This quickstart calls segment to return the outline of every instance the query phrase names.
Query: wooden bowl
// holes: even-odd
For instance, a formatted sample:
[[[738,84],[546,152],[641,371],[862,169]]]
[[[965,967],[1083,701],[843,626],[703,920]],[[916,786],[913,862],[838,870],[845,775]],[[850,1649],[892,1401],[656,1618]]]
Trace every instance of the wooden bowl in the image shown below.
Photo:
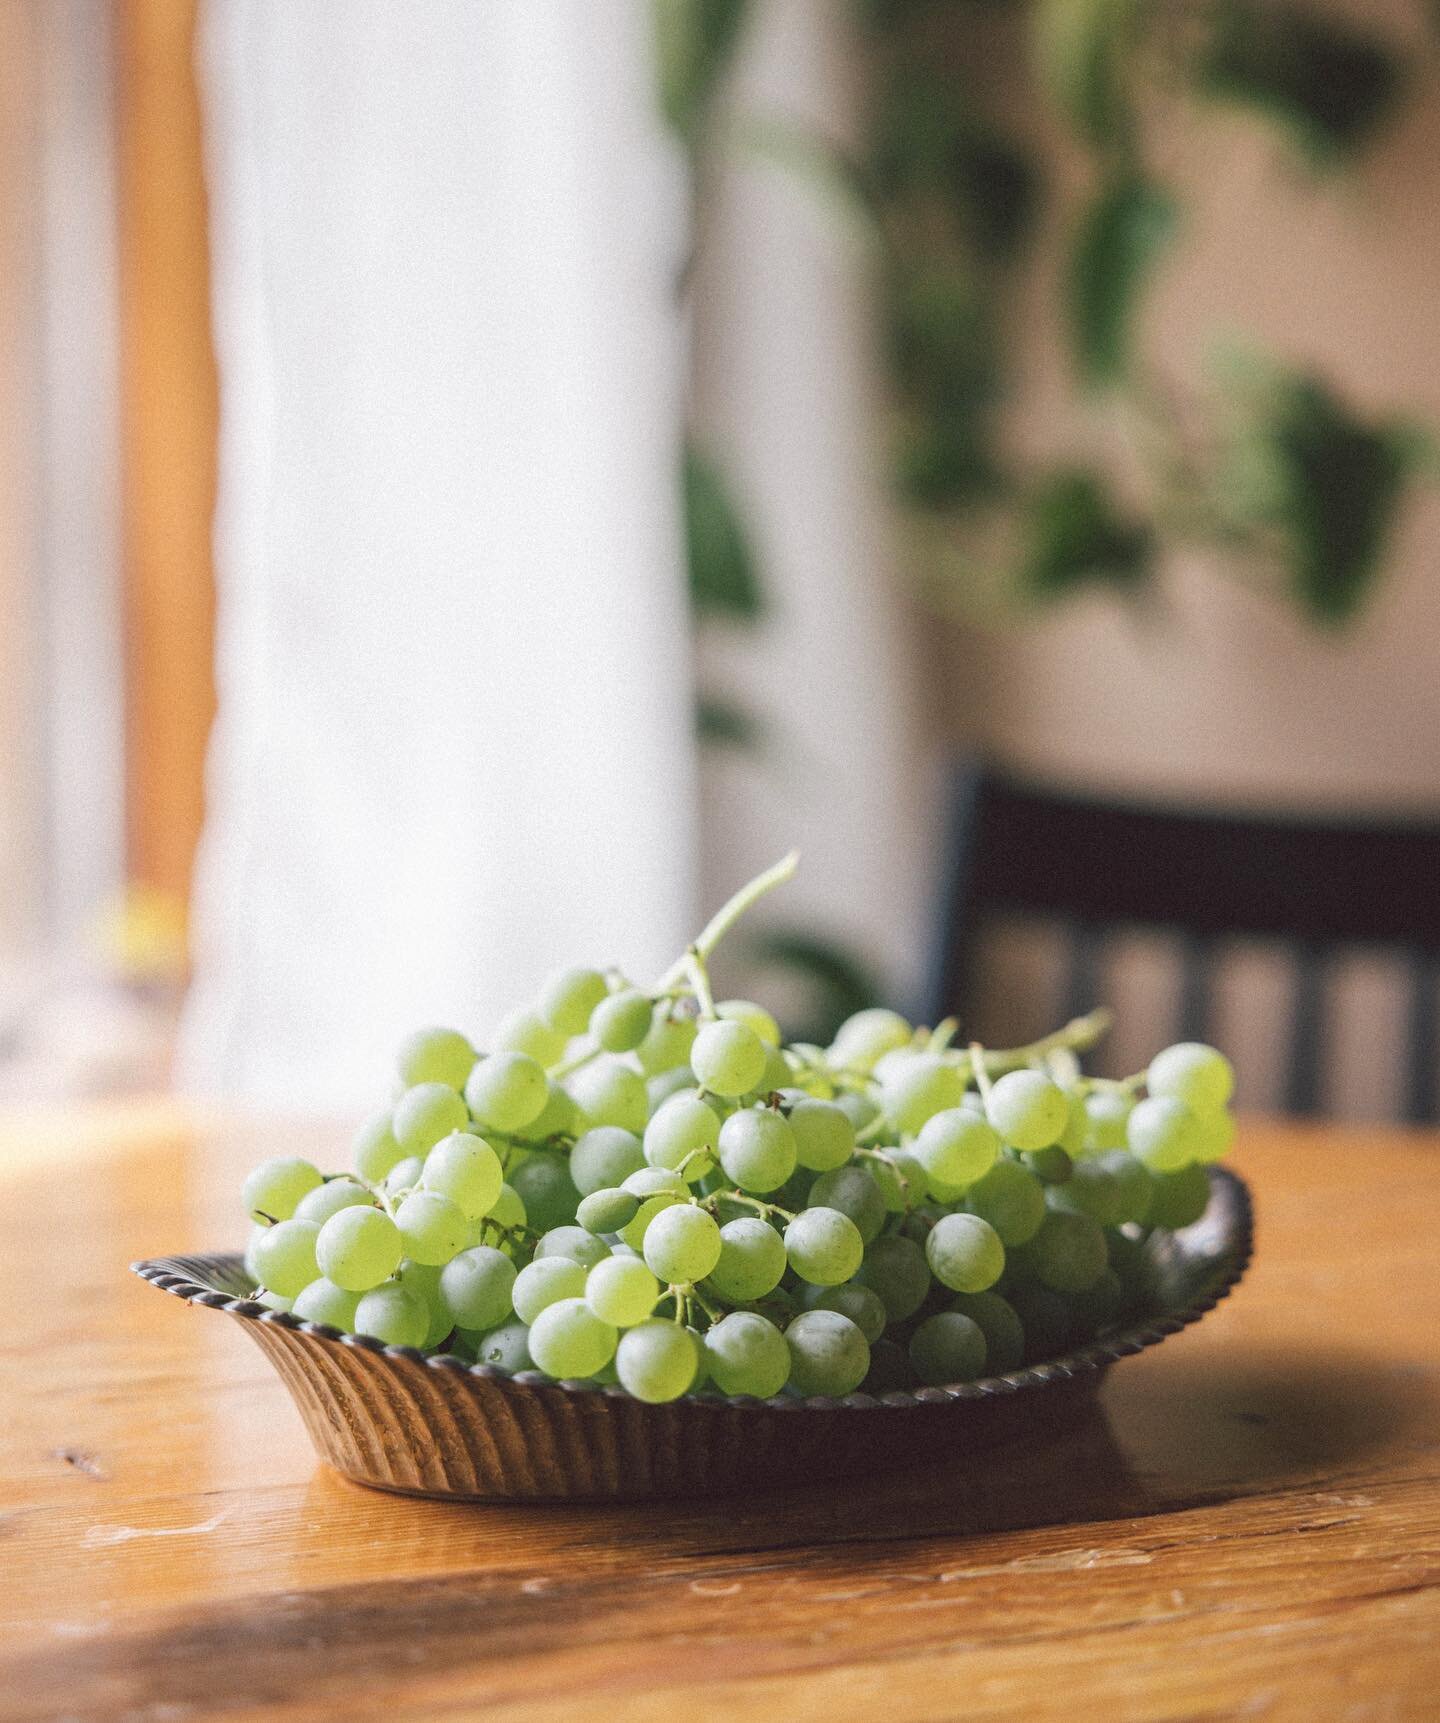
[[[964,1455],[1035,1432],[1053,1433],[1079,1417],[1114,1361],[1158,1343],[1206,1314],[1239,1281],[1252,1253],[1253,1219],[1248,1190],[1234,1173],[1214,1167],[1208,1211],[1195,1226],[1148,1240],[1156,1299],[1151,1313],[1060,1357],[1004,1375],[951,1386],[834,1399],[782,1396],[767,1401],[708,1392],[652,1407],[617,1388],[551,1381],[530,1372],[510,1377],[492,1367],[384,1344],[270,1310],[255,1301],[239,1255],[170,1256],[133,1264],[134,1272],[167,1292],[237,1319],[271,1360],[292,1395],[321,1457],[354,1481],[406,1494],[467,1499],[626,1499],[703,1494],[834,1478],[943,1454]]]

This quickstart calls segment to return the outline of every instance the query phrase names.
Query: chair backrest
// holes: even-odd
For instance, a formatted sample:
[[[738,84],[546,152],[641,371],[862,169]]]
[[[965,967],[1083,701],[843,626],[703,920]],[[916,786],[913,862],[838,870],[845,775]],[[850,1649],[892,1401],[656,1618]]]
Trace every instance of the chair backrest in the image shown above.
[[[1307,819],[1112,803],[1026,784],[986,766],[966,765],[955,772],[940,927],[926,1005],[932,1020],[973,1006],[975,940],[992,913],[1051,917],[1068,928],[1070,949],[1065,1008],[1082,1010],[1095,1002],[1106,934],[1122,928],[1158,928],[1178,935],[1183,950],[1179,1037],[1205,1038],[1217,947],[1228,938],[1279,939],[1293,947],[1296,981],[1284,1104],[1296,1114],[1317,1112],[1324,1050],[1324,994],[1329,961],[1339,947],[1385,946],[1405,953],[1410,966],[1403,1112],[1415,1123],[1436,1119],[1436,967],[1440,946],[1440,825]]]

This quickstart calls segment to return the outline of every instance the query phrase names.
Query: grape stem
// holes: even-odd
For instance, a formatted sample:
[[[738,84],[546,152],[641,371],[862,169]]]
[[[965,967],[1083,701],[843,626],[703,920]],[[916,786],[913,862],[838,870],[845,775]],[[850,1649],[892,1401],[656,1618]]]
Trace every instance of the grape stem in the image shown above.
[[[702,1020],[711,1021],[717,1017],[707,966],[697,944],[691,947],[686,956],[686,965]]]
[[[581,1049],[569,1058],[548,1069],[548,1074],[553,1081],[561,1080],[595,1059],[602,1051],[600,1044],[587,1038]]]
[[[1108,1008],[1102,1007],[1074,1019],[1055,1031],[1025,1046],[1007,1050],[987,1050],[972,1042],[970,1049],[972,1069],[983,1095],[985,1087],[980,1081],[982,1065],[985,1077],[993,1078],[1014,1069],[1024,1068],[1043,1060],[1050,1052],[1062,1048],[1082,1052],[1096,1044],[1109,1030],[1114,1017]]]
[[[736,1190],[716,1192],[698,1201],[696,1205],[711,1211],[720,1201],[727,1201],[751,1207],[762,1217],[778,1214],[788,1221],[796,1218],[793,1212]]]
[[[711,919],[686,953],[672,965],[650,991],[652,997],[669,989],[691,972],[690,965],[693,956],[705,962],[731,927],[764,895],[793,878],[799,864],[799,851],[793,851],[756,877],[732,896]]]
[[[979,1042],[971,1042],[969,1052],[971,1068],[981,1095],[988,1111],[992,1088],[989,1071],[987,1067],[985,1050]]]

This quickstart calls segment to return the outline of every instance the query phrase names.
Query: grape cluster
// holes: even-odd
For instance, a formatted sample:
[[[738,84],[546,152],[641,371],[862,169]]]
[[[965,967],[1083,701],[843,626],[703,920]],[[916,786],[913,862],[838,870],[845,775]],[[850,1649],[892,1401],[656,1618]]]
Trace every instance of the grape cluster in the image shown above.
[[[1208,1204],[1208,1167],[1230,1146],[1232,1070],[1220,1052],[1194,1042],[1169,1047],[1127,1081],[1083,1077],[1076,1055],[1104,1028],[1099,1013],[1026,1048],[1003,1052],[952,1045],[954,1022],[919,1030],[891,1010],[867,1009],[846,1020],[829,1046],[783,1043],[774,1017],[749,1000],[713,1001],[705,960],[728,925],[794,865],[787,861],[739,893],[667,976],[643,989],[613,971],[570,968],[495,1027],[483,1053],[455,1029],[422,1029],[399,1050],[397,1098],[359,1129],[350,1173],[327,1176],[302,1158],[272,1158],[246,1178],[242,1199],[254,1225],[244,1261],[264,1303],[312,1323],[547,1378],[614,1384],[651,1403],[709,1388],[728,1395],[840,1395],[963,1382],[1049,1357],[1147,1307],[1149,1232],[1192,1224]]]

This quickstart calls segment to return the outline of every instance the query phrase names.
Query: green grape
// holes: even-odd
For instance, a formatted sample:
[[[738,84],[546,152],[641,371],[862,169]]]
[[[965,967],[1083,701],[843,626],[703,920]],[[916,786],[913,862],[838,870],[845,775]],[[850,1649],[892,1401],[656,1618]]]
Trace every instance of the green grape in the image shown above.
[[[431,1083],[444,1084],[458,1091],[462,1089],[476,1058],[475,1050],[465,1036],[451,1029],[431,1027],[415,1031],[401,1046],[397,1060],[400,1081],[408,1088]]]
[[[465,1086],[465,1100],[470,1112],[481,1125],[502,1133],[517,1133],[538,1119],[550,1099],[550,1086],[543,1067],[525,1053],[502,1052],[489,1055],[476,1063]]]
[[[890,1339],[882,1338],[871,1345],[870,1369],[862,1386],[865,1392],[878,1396],[905,1391],[915,1386],[915,1378],[906,1349]]]
[[[697,1024],[693,1015],[676,1013],[673,1004],[663,1001],[655,1006],[650,1027],[635,1053],[644,1075],[651,1078],[679,1069],[684,1070],[686,1086],[690,1083],[689,1057],[697,1031]]]
[[[565,1052],[567,1037],[550,1028],[536,1012],[522,1008],[507,1014],[497,1026],[488,1043],[491,1053],[508,1051],[523,1053],[545,1067],[558,1063]]]
[[[1077,1293],[1090,1286],[1108,1264],[1108,1253],[1103,1229],[1087,1214],[1051,1210],[1026,1249],[1028,1261],[1041,1283],[1057,1293]]]
[[[1033,1237],[1043,1221],[1046,1211],[1044,1187],[1033,1174],[1013,1160],[1002,1159],[970,1189],[966,1196],[967,1209],[990,1224],[1007,1248],[1023,1244]]]
[[[867,1249],[857,1279],[876,1293],[882,1302],[890,1322],[903,1322],[919,1310],[930,1289],[931,1275],[925,1251],[911,1239],[898,1235],[878,1237]]]
[[[1024,1361],[1025,1335],[1021,1320],[1012,1305],[997,1293],[988,1291],[972,1294],[957,1294],[950,1302],[951,1309],[970,1318],[980,1329],[985,1341],[985,1373],[992,1375],[1005,1374],[1020,1368]]]
[[[347,1291],[364,1292],[375,1288],[394,1274],[404,1253],[403,1240],[394,1220],[380,1209],[352,1206],[338,1212],[321,1226],[314,1251],[320,1273]]]
[[[618,1328],[632,1328],[650,1317],[662,1291],[659,1282],[644,1261],[630,1256],[612,1256],[593,1266],[585,1282],[584,1297],[591,1310],[602,1320]]]
[[[650,1226],[658,1215],[683,1200],[672,1191],[666,1190],[642,1198],[634,1217],[621,1229],[620,1236],[623,1243],[638,1252],[643,1248],[644,1240]]]
[[[875,1121],[879,1116],[879,1108],[864,1094],[849,1092],[837,1095],[834,1100],[834,1105],[844,1112],[856,1133],[864,1129]]]
[[[1026,1153],[1025,1160],[1030,1169],[1047,1185],[1060,1185],[1066,1183],[1072,1175],[1074,1162],[1059,1143],[1044,1149]]]
[[[243,1258],[245,1270],[252,1283],[259,1284],[260,1278],[256,1265],[255,1254],[259,1242],[270,1229],[267,1225],[256,1223],[252,1225]]]
[[[1089,1156],[1076,1164],[1071,1179],[1048,1194],[1051,1206],[1088,1215],[1104,1228],[1144,1219],[1150,1205],[1152,1176],[1140,1162],[1124,1150],[1110,1150]]]
[[[766,1061],[759,1080],[754,1087],[753,1094],[763,1099],[790,1086],[794,1082],[795,1072],[782,1050],[766,1046]]]
[[[1040,1071],[1019,1070],[1006,1073],[994,1081],[986,1101],[986,1114],[991,1124],[1005,1142],[1022,1151],[1033,1152],[1057,1143],[1069,1120],[1069,1101],[1063,1090]]]
[[[583,1266],[567,1257],[554,1256],[535,1259],[518,1271],[511,1290],[512,1303],[516,1315],[529,1326],[547,1306],[563,1299],[579,1298],[584,1293],[587,1271]]]
[[[644,1234],[642,1250],[646,1263],[664,1284],[689,1285],[710,1275],[718,1262],[722,1248],[720,1229],[713,1217],[699,1208],[686,1203],[667,1207],[655,1216]]]
[[[533,1154],[510,1170],[509,1182],[523,1203],[529,1225],[535,1230],[543,1232],[575,1220],[580,1194],[572,1181],[567,1161],[561,1155],[545,1152]]]
[[[726,1299],[739,1304],[763,1298],[779,1285],[787,1266],[785,1243],[779,1233],[766,1221],[756,1216],[747,1216],[730,1221],[720,1228],[721,1248],[719,1258],[710,1273],[709,1282]]]
[[[490,1223],[503,1229],[512,1230],[523,1228],[527,1220],[526,1208],[519,1194],[511,1184],[507,1182],[502,1185],[500,1194],[487,1218]]]
[[[866,1284],[854,1280],[837,1286],[823,1287],[807,1286],[802,1293],[802,1304],[809,1309],[826,1309],[836,1311],[853,1321],[863,1334],[868,1344],[873,1345],[882,1336],[888,1320],[886,1305],[877,1292]]]
[[[692,1390],[701,1361],[701,1350],[690,1330],[671,1322],[651,1320],[629,1329],[619,1340],[615,1361],[619,1382],[635,1399],[654,1404],[671,1401]]]
[[[1074,1324],[1070,1305],[1060,1294],[1038,1282],[1017,1284],[1009,1294],[1009,1300],[1021,1322],[1025,1338],[1024,1361],[1029,1365],[1053,1357],[1064,1351]]]
[[[761,1195],[776,1190],[789,1178],[797,1163],[796,1142],[789,1123],[779,1112],[767,1107],[741,1109],[725,1120],[719,1131],[718,1156],[725,1175],[743,1190]]]
[[[418,1186],[423,1173],[424,1162],[422,1156],[408,1156],[398,1163],[387,1176],[384,1182],[384,1189],[387,1195],[394,1196]]]
[[[1130,1096],[1113,1090],[1098,1090],[1084,1097],[1084,1105],[1087,1123],[1085,1146],[1090,1152],[1125,1148],[1127,1141],[1127,1125],[1134,1103]]]
[[[598,1317],[582,1297],[577,1296],[559,1300],[546,1306],[530,1325],[529,1350],[538,1368],[559,1379],[581,1379],[592,1376],[610,1362],[616,1352],[618,1333],[614,1326]]]
[[[567,1078],[567,1087],[586,1129],[607,1125],[622,1128],[638,1136],[645,1132],[648,1115],[648,1098],[644,1077],[618,1059],[605,1055],[593,1060]]]
[[[433,1350],[445,1340],[456,1325],[441,1294],[441,1269],[438,1265],[420,1263],[407,1259],[401,1263],[395,1278],[402,1287],[418,1299],[425,1308],[427,1319],[426,1332],[421,1344],[424,1349]]]
[[[936,1114],[958,1106],[965,1086],[955,1065],[938,1055],[907,1053],[880,1077],[880,1093],[883,1112],[893,1127],[904,1134],[915,1134]]]
[[[1068,1097],[1068,1113],[1066,1126],[1057,1145],[1072,1161],[1080,1157],[1086,1150],[1089,1130],[1089,1118],[1086,1109],[1086,1099],[1083,1093],[1073,1092]]]
[[[397,1141],[408,1155],[424,1156],[436,1143],[452,1132],[467,1129],[471,1121],[465,1103],[455,1090],[445,1084],[427,1083],[407,1089],[397,1101],[392,1117],[392,1128]]]
[[[700,1087],[723,1097],[737,1097],[752,1091],[760,1081],[767,1064],[766,1046],[747,1024],[728,1021],[710,1021],[699,1029],[691,1050],[690,1060],[691,1068]]]
[[[675,1170],[685,1163],[684,1176],[689,1183],[696,1183],[714,1167],[713,1153],[720,1141],[720,1120],[712,1108],[701,1099],[693,1089],[688,1088],[665,1100],[644,1128],[643,1157],[650,1166]]]
[[[278,1222],[292,1218],[301,1199],[323,1183],[322,1174],[308,1160],[292,1157],[274,1157],[254,1168],[245,1179],[242,1188],[242,1199],[245,1210],[252,1220]]]
[[[637,1049],[651,1028],[653,1008],[651,1000],[638,990],[630,988],[609,995],[596,1006],[589,1020],[590,1032],[602,1048],[613,1054],[627,1053]]]
[[[542,1142],[559,1135],[575,1135],[579,1115],[573,1099],[560,1084],[547,1080],[547,1100],[537,1115],[524,1129],[524,1135],[530,1142]]]
[[[503,1252],[492,1247],[482,1246],[461,1251],[442,1267],[439,1277],[438,1293],[452,1326],[467,1330],[491,1330],[504,1322],[513,1314],[512,1293],[517,1276],[515,1265]]]
[[[832,1067],[867,1075],[885,1053],[908,1046],[913,1036],[912,1026],[894,1011],[881,1008],[870,1008],[852,1015],[841,1024],[829,1049],[828,1060]]]
[[[716,1015],[721,1020],[739,1022],[749,1027],[759,1040],[772,1049],[780,1048],[782,1041],[780,1027],[771,1013],[756,1003],[741,999],[719,1001],[715,1007]]]
[[[1139,1101],[1132,1111],[1127,1126],[1127,1140],[1131,1153],[1155,1173],[1175,1172],[1192,1161],[1203,1140],[1196,1115],[1184,1103],[1167,1096],[1158,1096]]]
[[[534,1257],[539,1258],[553,1255],[569,1257],[588,1269],[610,1255],[610,1248],[603,1240],[579,1224],[566,1224],[549,1230],[541,1238],[535,1248]]]
[[[1075,1327],[1089,1335],[1093,1335],[1113,1322],[1121,1312],[1125,1301],[1124,1287],[1114,1269],[1107,1266],[1091,1285],[1072,1297],[1072,1318]]]
[[[847,1164],[855,1148],[855,1127],[842,1106],[824,1100],[804,1098],[795,1102],[789,1109],[788,1121],[794,1139],[797,1163],[802,1167],[815,1172],[830,1171]]]
[[[361,1179],[374,1185],[383,1181],[393,1168],[405,1158],[405,1151],[396,1139],[391,1125],[392,1109],[387,1109],[366,1120],[355,1134],[351,1146],[352,1163]]]
[[[582,1034],[587,1027],[592,1013],[606,996],[607,988],[604,976],[596,970],[576,967],[564,970],[551,978],[541,992],[538,1009],[542,1021],[554,1031],[567,1037]]]
[[[801,1211],[786,1227],[783,1239],[790,1268],[803,1280],[817,1285],[836,1285],[852,1279],[862,1264],[865,1240],[851,1218],[837,1208],[818,1206]]]
[[[868,1244],[877,1237],[884,1223],[887,1211],[884,1196],[872,1175],[862,1166],[852,1165],[821,1174],[810,1188],[810,1207],[837,1210],[848,1217],[856,1227],[864,1244]]]
[[[355,1181],[344,1177],[337,1177],[310,1191],[297,1204],[293,1218],[310,1220],[322,1225],[332,1215],[349,1206],[374,1206],[374,1198],[366,1188]]]
[[[355,1312],[354,1333],[375,1337],[387,1345],[420,1348],[424,1343],[430,1326],[430,1312],[422,1299],[399,1284],[388,1283],[361,1295]]]
[[[259,1291],[255,1301],[267,1309],[281,1313],[290,1313],[293,1309],[293,1300],[267,1289]]]
[[[1226,1106],[1234,1090],[1234,1074],[1229,1061],[1214,1048],[1198,1042],[1184,1042],[1166,1048],[1153,1058],[1145,1076],[1149,1095],[1176,1099],[1198,1114],[1214,1112]]]
[[[705,1332],[703,1342],[708,1375],[723,1394],[768,1399],[778,1394],[790,1375],[791,1358],[784,1334],[764,1317],[752,1312],[733,1312]]]
[[[478,1219],[490,1213],[499,1197],[504,1180],[501,1162],[492,1147],[480,1137],[464,1132],[455,1132],[440,1141],[427,1156],[421,1178],[422,1186],[450,1199],[467,1218]]]
[[[838,1311],[817,1308],[797,1315],[783,1333],[791,1357],[790,1383],[800,1394],[842,1397],[855,1391],[866,1378],[870,1362],[869,1345],[857,1324]]]
[[[1196,1162],[1207,1165],[1219,1161],[1228,1152],[1234,1141],[1236,1126],[1234,1118],[1228,1111],[1223,1109],[1198,1116],[1194,1156]]]
[[[407,1255],[420,1264],[435,1266],[445,1263],[467,1244],[468,1231],[465,1214],[449,1198],[432,1191],[416,1190],[401,1201],[394,1217]]]
[[[587,1131],[576,1140],[569,1157],[570,1176],[582,1196],[619,1186],[628,1175],[647,1163],[640,1139],[633,1133],[614,1126],[601,1126]]]
[[[639,1206],[639,1199],[631,1193],[617,1188],[595,1190],[583,1198],[577,1210],[577,1220],[580,1226],[595,1234],[617,1234],[634,1218]]]
[[[256,1243],[253,1253],[259,1282],[267,1289],[291,1300],[321,1273],[316,1257],[316,1242],[322,1229],[313,1221],[290,1218],[276,1223]]]
[[[475,1362],[498,1368],[511,1375],[536,1368],[528,1346],[529,1325],[517,1319],[478,1337],[475,1347]]]
[[[933,1276],[952,1291],[976,1293],[994,1285],[1004,1271],[1006,1259],[1005,1247],[995,1228],[976,1214],[943,1214],[930,1231],[925,1244],[925,1256]]]
[[[924,1170],[927,1180],[936,1192],[963,1191],[984,1175],[999,1160],[1001,1140],[987,1122],[966,1108],[956,1106],[935,1114],[925,1122],[914,1142],[912,1152]]]
[[[649,1079],[646,1084],[647,1104],[652,1114],[667,1100],[677,1093],[695,1093],[693,1074],[689,1067],[687,1054],[687,1062]]]
[[[340,1287],[327,1278],[322,1277],[312,1281],[297,1294],[292,1305],[292,1314],[304,1321],[325,1325],[345,1332],[353,1331],[359,1298],[358,1293]]]
[[[903,1214],[920,1205],[930,1191],[930,1182],[920,1161],[909,1150],[889,1149],[867,1158],[867,1165],[882,1193],[889,1213]]]
[[[689,1189],[683,1176],[670,1169],[645,1166],[626,1177],[621,1188],[643,1199],[660,1194],[671,1194],[677,1198],[688,1197]]]
[[[917,1327],[909,1342],[908,1352],[911,1364],[920,1382],[928,1386],[950,1385],[974,1380],[986,1373],[987,1339],[978,1324],[970,1317],[954,1310],[946,1310],[930,1316]]]
[[[1192,1164],[1172,1173],[1155,1174],[1151,1180],[1151,1199],[1149,1208],[1143,1219],[1149,1226],[1177,1230],[1191,1225],[1203,1216],[1208,1206],[1210,1194],[1209,1178],[1203,1165]]]

